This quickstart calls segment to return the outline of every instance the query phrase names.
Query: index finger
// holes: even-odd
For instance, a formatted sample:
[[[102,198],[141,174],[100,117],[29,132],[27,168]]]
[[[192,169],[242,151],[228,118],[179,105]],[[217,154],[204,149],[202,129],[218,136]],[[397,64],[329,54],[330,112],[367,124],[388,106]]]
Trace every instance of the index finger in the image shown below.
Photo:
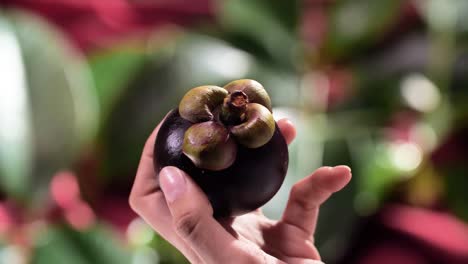
[[[156,174],[154,168],[153,158],[154,154],[154,146],[157,135],[161,125],[164,121],[167,115],[166,115],[160,123],[156,127],[152,132],[146,141],[144,146],[136,175],[130,196],[130,202],[136,198],[145,196],[155,192],[155,191],[159,190],[158,181],[155,180]]]
[[[351,171],[349,167],[345,166],[337,166],[333,168],[329,167],[323,167],[316,170],[312,175],[301,180],[292,187],[289,199],[281,221],[288,224],[295,226],[309,234],[313,234],[317,220],[319,206],[329,198],[333,193],[338,191],[344,187],[351,179]]]

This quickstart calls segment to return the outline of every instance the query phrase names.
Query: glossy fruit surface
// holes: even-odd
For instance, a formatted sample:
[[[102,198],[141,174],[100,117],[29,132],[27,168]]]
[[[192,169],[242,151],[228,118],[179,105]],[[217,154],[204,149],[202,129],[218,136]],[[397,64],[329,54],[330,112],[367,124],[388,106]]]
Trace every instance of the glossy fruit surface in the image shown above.
[[[171,111],[161,125],[156,139],[154,151],[154,162],[156,173],[166,166],[175,166],[189,174],[206,194],[212,205],[215,217],[237,216],[255,210],[263,205],[272,198],[282,185],[287,171],[288,163],[288,151],[286,142],[274,120],[270,121],[271,110],[256,103],[248,104],[245,113],[236,119],[225,118],[238,123],[230,123],[219,117],[222,110],[216,107],[212,100],[207,100],[211,105],[207,107],[196,108],[198,103],[189,102],[196,109],[186,108],[181,111],[179,107]],[[186,94],[193,94],[202,89],[202,96],[214,94],[198,87]],[[186,116],[196,112],[198,116],[191,116],[191,121],[181,116],[182,111]],[[220,103],[219,91],[216,87],[215,101]],[[229,95],[238,96],[238,90],[229,91]],[[199,109],[210,109],[202,114]],[[187,102],[186,97],[180,102]]]

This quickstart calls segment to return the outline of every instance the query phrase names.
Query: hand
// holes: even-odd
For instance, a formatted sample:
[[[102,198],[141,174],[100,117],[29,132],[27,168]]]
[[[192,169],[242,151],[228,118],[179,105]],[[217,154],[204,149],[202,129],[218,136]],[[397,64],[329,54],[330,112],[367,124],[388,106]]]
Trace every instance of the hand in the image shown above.
[[[153,166],[153,149],[159,125],[146,142],[130,197],[129,201],[132,208],[136,212],[163,237],[183,253],[191,263],[320,263],[320,256],[314,244],[314,232],[317,221],[319,206],[329,198],[331,194],[343,188],[351,179],[350,168],[346,166],[328,167],[320,168],[310,175],[297,183],[292,187],[288,203],[281,220],[276,221],[265,218],[260,209],[238,217],[223,220],[219,222],[212,217],[213,210],[206,196],[187,174],[175,167],[166,167],[156,176]],[[288,144],[294,139],[296,132],[292,124],[284,119],[277,122]],[[155,178],[159,177],[160,186]]]

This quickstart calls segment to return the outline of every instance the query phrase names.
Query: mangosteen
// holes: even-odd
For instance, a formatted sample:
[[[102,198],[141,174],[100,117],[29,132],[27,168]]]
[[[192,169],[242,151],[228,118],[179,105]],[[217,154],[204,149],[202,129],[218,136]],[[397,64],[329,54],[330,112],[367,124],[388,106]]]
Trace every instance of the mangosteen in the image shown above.
[[[174,166],[186,172],[197,183],[207,196],[213,208],[215,217],[237,216],[254,210],[262,206],[273,197],[283,183],[288,168],[288,153],[287,144],[272,115],[271,101],[267,93],[261,84],[253,80],[244,79],[234,81],[223,87],[213,86],[199,86],[188,91],[180,102],[179,107],[169,113],[161,125],[155,142],[154,153],[154,163],[157,174],[164,166]]]

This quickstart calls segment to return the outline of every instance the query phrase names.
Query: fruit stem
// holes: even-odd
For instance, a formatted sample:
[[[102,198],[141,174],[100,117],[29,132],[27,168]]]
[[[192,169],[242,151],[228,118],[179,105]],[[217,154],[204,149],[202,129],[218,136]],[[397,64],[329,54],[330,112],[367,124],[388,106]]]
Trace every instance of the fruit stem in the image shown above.
[[[245,118],[245,114],[247,107],[248,102],[249,104],[248,96],[244,92],[240,91],[234,91],[226,96],[222,105],[220,113],[220,119],[225,125],[230,126],[234,126],[239,124],[243,122]]]

